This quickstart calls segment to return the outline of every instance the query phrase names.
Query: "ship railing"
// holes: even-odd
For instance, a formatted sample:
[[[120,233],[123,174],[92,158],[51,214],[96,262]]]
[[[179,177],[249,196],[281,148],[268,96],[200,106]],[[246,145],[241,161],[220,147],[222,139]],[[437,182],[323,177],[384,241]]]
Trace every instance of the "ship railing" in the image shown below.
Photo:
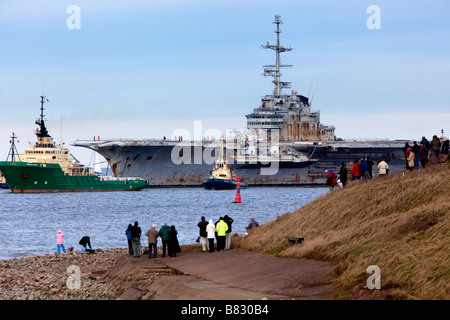
[[[150,144],[159,145],[176,144],[180,143],[186,145],[191,144],[200,145],[204,143],[213,143],[217,141],[216,139],[212,138],[207,138],[194,140],[186,139],[159,139],[155,138],[141,139],[114,138],[113,138],[109,138],[107,139],[99,140],[79,139],[75,140],[72,144],[74,146],[84,146],[88,145],[93,146],[97,145],[120,144],[125,144],[129,143],[142,145],[146,145]]]
[[[339,141],[348,142],[362,142],[360,143],[367,142],[397,142],[399,141],[388,139],[390,138],[341,138],[343,139]],[[402,140],[400,141],[404,141],[406,140]]]
[[[264,162],[262,163],[278,162],[282,161],[283,162],[295,162],[297,163],[307,161],[309,160],[306,156],[302,155],[237,155],[233,157],[237,164],[238,163],[251,163]]]
[[[99,179],[103,181],[130,181],[141,180],[145,180],[139,177],[122,177],[104,176],[100,176]]]

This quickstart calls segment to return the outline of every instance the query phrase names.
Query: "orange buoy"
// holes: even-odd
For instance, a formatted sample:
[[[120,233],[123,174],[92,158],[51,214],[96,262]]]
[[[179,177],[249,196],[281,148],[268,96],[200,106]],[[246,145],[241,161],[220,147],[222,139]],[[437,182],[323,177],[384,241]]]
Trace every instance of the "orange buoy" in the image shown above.
[[[241,203],[240,186],[239,181],[240,183],[240,177],[238,177],[240,176],[236,177],[237,185],[236,190],[235,203]]]

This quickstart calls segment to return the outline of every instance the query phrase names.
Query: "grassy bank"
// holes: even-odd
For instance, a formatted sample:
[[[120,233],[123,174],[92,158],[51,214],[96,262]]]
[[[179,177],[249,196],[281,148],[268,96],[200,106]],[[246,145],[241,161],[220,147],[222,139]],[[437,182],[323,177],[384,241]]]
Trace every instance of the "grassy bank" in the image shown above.
[[[438,165],[431,165],[427,168],[410,172],[401,172],[366,182],[353,182],[347,188],[323,195],[307,205],[297,210],[286,214],[256,229],[247,236],[233,239],[233,245],[246,249],[267,253],[274,253],[284,257],[294,257],[330,261],[336,264],[334,285],[335,289],[334,299],[372,298],[395,299],[450,299],[450,162]],[[381,271],[381,290],[370,290],[365,287],[368,276],[366,270],[369,265],[378,265]],[[305,241],[301,244],[287,247],[286,236],[304,237]]]

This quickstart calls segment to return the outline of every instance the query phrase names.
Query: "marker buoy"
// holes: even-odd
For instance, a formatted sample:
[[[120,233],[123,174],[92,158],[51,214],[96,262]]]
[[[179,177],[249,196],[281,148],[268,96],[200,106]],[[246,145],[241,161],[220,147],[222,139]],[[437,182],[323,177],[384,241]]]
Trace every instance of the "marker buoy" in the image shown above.
[[[235,202],[233,203],[241,203],[240,186],[239,181],[240,183],[240,177],[238,177],[240,176],[236,177],[237,183],[236,191]]]

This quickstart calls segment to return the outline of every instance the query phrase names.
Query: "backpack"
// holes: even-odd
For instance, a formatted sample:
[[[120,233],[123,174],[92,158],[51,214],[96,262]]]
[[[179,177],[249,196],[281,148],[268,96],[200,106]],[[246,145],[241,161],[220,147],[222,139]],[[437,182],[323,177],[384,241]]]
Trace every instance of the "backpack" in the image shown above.
[[[327,178],[326,184],[329,186],[333,185],[332,184],[333,178],[333,176],[331,176]]]

